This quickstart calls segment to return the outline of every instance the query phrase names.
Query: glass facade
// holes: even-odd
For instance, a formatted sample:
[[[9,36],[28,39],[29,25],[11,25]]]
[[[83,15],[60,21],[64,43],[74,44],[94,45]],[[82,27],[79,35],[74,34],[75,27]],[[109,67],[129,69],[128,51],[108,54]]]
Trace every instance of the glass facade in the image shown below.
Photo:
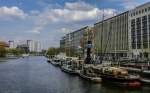
[[[139,17],[140,18],[136,18],[136,29],[137,35],[136,33],[137,39],[137,48],[140,49],[141,47],[142,42],[141,41],[141,18]]]
[[[132,49],[135,49],[136,47],[136,39],[135,26],[135,19],[131,20],[131,33],[132,45]]]
[[[150,15],[148,16],[148,24],[149,24],[149,42],[150,42]],[[150,44],[150,43],[149,43]],[[149,45],[150,46],[150,45]]]
[[[132,49],[143,49],[141,48],[146,49],[148,48],[148,46],[150,40],[148,40],[148,34],[150,37],[149,32],[150,34],[150,14],[149,16],[145,15],[145,16],[138,17],[131,20],[131,43]],[[148,24],[149,22],[149,26]]]
[[[148,48],[148,39],[147,26],[147,16],[143,16],[142,19],[142,26],[143,38],[143,48]]]

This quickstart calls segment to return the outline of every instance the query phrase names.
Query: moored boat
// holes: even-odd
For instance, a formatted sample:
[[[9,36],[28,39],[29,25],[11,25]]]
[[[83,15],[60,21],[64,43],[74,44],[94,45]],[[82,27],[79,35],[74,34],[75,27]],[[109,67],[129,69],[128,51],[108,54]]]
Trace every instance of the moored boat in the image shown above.
[[[56,66],[60,67],[61,65],[61,61],[59,59],[55,58],[51,61],[51,65],[52,63],[55,67]]]
[[[31,55],[27,54],[22,54],[22,58],[29,57]]]
[[[100,83],[102,81],[100,77],[92,77],[82,74],[84,73],[79,73],[80,77],[81,77],[87,80],[91,81],[95,83]]]
[[[50,64],[51,60],[50,57],[49,59],[48,57],[47,62],[49,62]]]
[[[150,85],[150,70],[142,70],[140,76],[141,78],[140,79],[142,83],[142,84],[146,85],[144,84],[149,85]]]
[[[103,82],[113,83],[124,86],[132,88],[137,88],[141,87],[140,78],[139,76],[132,75],[128,74],[128,71],[124,69],[116,67],[99,67],[101,68],[96,68],[96,69],[100,75],[100,78],[101,76]]]
[[[130,67],[123,67],[121,68],[127,69],[129,73],[140,75],[140,80],[143,85],[150,85],[150,71],[149,67],[150,67],[149,63],[139,63],[137,63],[141,65],[132,64],[134,65],[129,64],[131,65],[130,66],[128,65]]]
[[[70,74],[79,74],[74,70],[72,69],[68,66],[61,66],[61,70]]]
[[[97,73],[93,72],[93,64],[85,64],[82,70],[80,71],[79,76],[85,79],[95,83],[101,83],[102,80],[101,77],[98,76]]]
[[[62,62],[61,70],[68,73],[73,74],[78,74],[78,72],[74,63],[76,63],[76,61],[72,58],[74,57],[68,57],[63,61]]]
[[[8,59],[16,59],[20,57],[18,56],[9,54],[5,57]]]

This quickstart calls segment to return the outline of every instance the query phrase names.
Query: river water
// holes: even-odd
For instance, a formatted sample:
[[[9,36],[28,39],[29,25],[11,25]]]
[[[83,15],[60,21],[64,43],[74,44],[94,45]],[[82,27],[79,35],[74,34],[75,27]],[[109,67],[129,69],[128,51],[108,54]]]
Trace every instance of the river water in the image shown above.
[[[23,58],[7,60],[4,60],[0,62],[0,93],[150,93],[150,88],[149,86],[145,86],[140,89],[129,89],[121,87],[118,87],[114,85],[110,84],[94,84],[88,81],[84,80],[77,76],[67,74],[61,71],[58,67],[54,67],[54,66],[46,62],[46,58],[44,57],[26,57],[28,58]]]

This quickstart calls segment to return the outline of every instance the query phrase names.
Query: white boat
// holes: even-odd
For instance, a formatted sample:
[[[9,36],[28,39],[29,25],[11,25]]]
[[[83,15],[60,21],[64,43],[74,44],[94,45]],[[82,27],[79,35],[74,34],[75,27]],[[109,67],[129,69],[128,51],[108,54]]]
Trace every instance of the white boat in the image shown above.
[[[70,74],[78,74],[78,72],[72,69],[67,66],[61,66],[61,70]]]
[[[10,59],[16,59],[20,57],[18,57],[13,55],[9,55],[5,58]]]
[[[67,58],[63,61],[62,62],[62,66],[61,67],[62,71],[72,74],[78,74],[79,72],[78,65],[78,61],[76,59],[78,58],[74,57],[65,57]]]
[[[25,57],[29,57],[29,54],[22,54],[23,59]]]
[[[47,60],[47,62],[51,63],[49,62],[53,61],[49,58]]]
[[[60,67],[61,65],[61,61],[59,59],[55,58],[52,60],[51,59],[51,64],[53,64],[55,66],[59,66]]]

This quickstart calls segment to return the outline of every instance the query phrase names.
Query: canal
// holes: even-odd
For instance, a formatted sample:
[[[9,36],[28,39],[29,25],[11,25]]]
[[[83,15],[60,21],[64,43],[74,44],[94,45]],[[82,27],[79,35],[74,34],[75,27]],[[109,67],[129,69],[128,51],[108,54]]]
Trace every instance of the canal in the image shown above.
[[[85,80],[81,79],[80,77],[67,74],[63,72],[58,68],[46,62],[46,58],[44,57],[29,57],[27,58],[12,59],[10,60],[4,60],[0,62],[0,93],[150,93],[150,91],[149,86],[145,86],[140,89],[128,89],[109,84],[94,84]]]

